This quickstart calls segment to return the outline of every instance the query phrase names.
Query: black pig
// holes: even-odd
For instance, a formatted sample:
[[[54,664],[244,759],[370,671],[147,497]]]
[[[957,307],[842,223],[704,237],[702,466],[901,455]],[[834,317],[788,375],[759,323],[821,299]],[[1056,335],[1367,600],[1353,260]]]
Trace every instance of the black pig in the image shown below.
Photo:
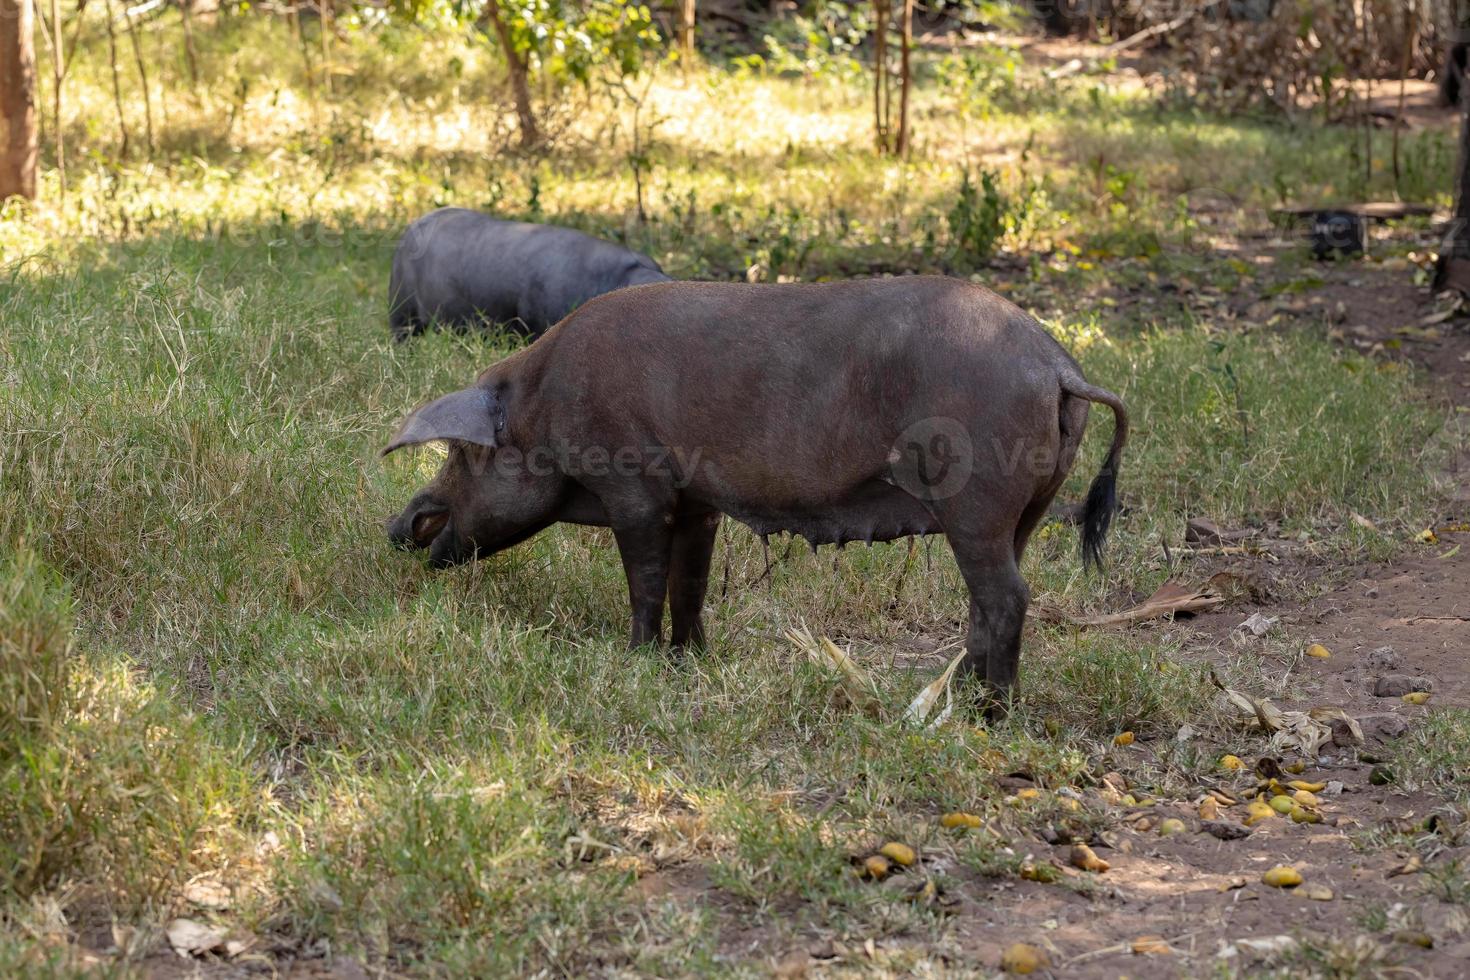
[[[946,534],[971,594],[966,668],[1004,698],[1016,679],[1028,588],[1017,569],[1023,550],[1075,460],[1092,401],[1113,409],[1113,443],[1087,497],[1081,524],[1084,562],[1097,563],[1115,507],[1115,477],[1127,432],[1127,413],[1118,396],[1086,383],[1076,362],[1029,315],[986,289],[946,277],[905,278],[797,285],[671,283],[626,289],[591,301],[530,346],[484,371],[473,386],[424,405],[406,419],[383,453],[432,440],[447,440],[450,452],[438,476],[388,525],[390,539],[403,547],[426,548],[433,565],[457,564],[510,547],[559,521],[611,527],[629,582],[633,645],[660,641],[666,597],[676,646],[703,642],[701,615],[719,516],[726,513],[764,535],[786,530],[817,544],[883,540],[935,532]]]
[[[389,283],[389,326],[396,341],[404,341],[435,323],[454,326],[503,325],[534,338],[591,298],[631,285],[669,281],[656,262],[647,256],[568,228],[498,220],[477,212],[459,208],[443,208],[420,218],[408,227],[395,252]]]

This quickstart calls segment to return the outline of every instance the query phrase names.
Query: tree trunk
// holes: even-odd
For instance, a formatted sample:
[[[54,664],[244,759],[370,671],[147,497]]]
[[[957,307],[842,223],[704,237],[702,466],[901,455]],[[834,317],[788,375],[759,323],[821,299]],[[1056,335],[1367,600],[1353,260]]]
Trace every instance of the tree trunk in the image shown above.
[[[316,0],[318,12],[319,39],[321,54],[321,66],[323,89],[327,96],[331,96],[333,87],[332,83],[330,45],[332,10],[330,0]]]
[[[900,103],[899,122],[895,145],[895,153],[900,156],[907,154],[909,139],[909,108],[911,84],[911,52],[913,33],[914,0],[904,0],[901,43],[900,86]]]
[[[507,62],[509,77],[517,114],[522,146],[528,149],[540,144],[540,136],[533,109],[529,84],[527,63],[516,50],[513,39],[500,9],[498,0],[487,0],[485,11],[495,30]]]
[[[874,77],[875,127],[876,147],[878,154],[886,153],[889,147],[887,122],[888,118],[887,104],[887,47],[888,19],[890,0],[874,0],[875,19],[874,38]]]
[[[193,0],[180,0],[179,5],[182,21],[185,59],[191,85],[196,90],[199,84],[199,77],[197,57],[192,25],[192,6]],[[292,8],[294,16],[294,3]]]
[[[130,139],[122,97],[117,55],[116,36],[113,14],[112,0],[106,0],[104,11],[109,47],[109,58],[115,107],[120,134],[119,159],[126,159],[129,153]]]
[[[63,52],[63,40],[60,23],[59,0],[50,0],[50,26],[49,33],[52,49],[53,89],[53,122],[58,178],[59,197],[64,204],[67,188],[64,130],[62,122],[63,86],[66,64],[69,60]],[[79,4],[78,11],[78,21],[80,22],[82,9]]]
[[[123,12],[143,94],[145,114],[145,129],[148,153],[150,158],[155,154],[155,145],[151,94],[145,60],[133,18],[124,5]]]
[[[695,47],[696,0],[680,0],[680,14],[678,30],[681,61],[685,67],[692,63]]]
[[[37,139],[37,115],[35,101],[34,27],[31,0],[0,0],[0,202],[14,195],[33,200],[36,195]]]

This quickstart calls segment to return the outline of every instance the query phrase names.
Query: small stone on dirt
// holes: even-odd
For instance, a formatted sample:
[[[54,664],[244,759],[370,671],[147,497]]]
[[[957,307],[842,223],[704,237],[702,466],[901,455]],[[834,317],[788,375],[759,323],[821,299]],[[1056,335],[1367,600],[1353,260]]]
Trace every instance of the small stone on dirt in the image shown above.
[[[1409,724],[1404,718],[1396,714],[1389,713],[1369,714],[1357,719],[1366,737],[1386,741],[1396,739],[1406,734],[1409,729]]]
[[[195,920],[184,918],[176,918],[169,922],[165,930],[169,943],[180,956],[202,956],[223,945],[227,935],[226,930],[206,925]]]
[[[1188,521],[1185,536],[1185,543],[1206,546],[1216,546],[1222,543],[1223,538],[1220,528],[1213,522],[1205,518],[1193,518]]]
[[[1375,672],[1394,671],[1401,665],[1401,656],[1390,646],[1385,646],[1376,649],[1367,654],[1364,663],[1368,670]]]
[[[1374,685],[1373,694],[1381,698],[1397,698],[1409,693],[1418,692],[1427,692],[1433,690],[1433,683],[1429,678],[1419,677],[1403,674],[1389,674],[1378,678]]]
[[[1222,841],[1227,841],[1240,839],[1250,836],[1253,831],[1248,827],[1233,822],[1216,820],[1204,820],[1201,824],[1201,830]]]

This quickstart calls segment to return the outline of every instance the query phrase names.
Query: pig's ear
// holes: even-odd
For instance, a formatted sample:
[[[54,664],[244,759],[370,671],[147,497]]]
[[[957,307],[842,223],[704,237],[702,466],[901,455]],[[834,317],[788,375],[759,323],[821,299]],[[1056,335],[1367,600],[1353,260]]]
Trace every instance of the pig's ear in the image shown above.
[[[499,434],[505,424],[504,409],[494,391],[486,387],[476,386],[444,396],[417,409],[406,418],[381,454],[385,456],[400,448],[438,440],[452,440],[466,442],[492,449],[499,446]]]

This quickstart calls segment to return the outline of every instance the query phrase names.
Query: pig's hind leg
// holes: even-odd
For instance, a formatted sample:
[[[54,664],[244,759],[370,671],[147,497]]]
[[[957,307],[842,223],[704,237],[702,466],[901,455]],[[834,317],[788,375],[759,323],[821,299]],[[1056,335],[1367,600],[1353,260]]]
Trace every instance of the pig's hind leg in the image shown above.
[[[960,519],[949,522],[944,529],[970,593],[970,604],[966,656],[960,668],[965,675],[981,680],[994,700],[988,711],[993,717],[1003,713],[1017,679],[1022,631],[1029,600],[1029,589],[1019,572],[1015,536],[1010,533],[998,533],[996,528],[979,529]]]

